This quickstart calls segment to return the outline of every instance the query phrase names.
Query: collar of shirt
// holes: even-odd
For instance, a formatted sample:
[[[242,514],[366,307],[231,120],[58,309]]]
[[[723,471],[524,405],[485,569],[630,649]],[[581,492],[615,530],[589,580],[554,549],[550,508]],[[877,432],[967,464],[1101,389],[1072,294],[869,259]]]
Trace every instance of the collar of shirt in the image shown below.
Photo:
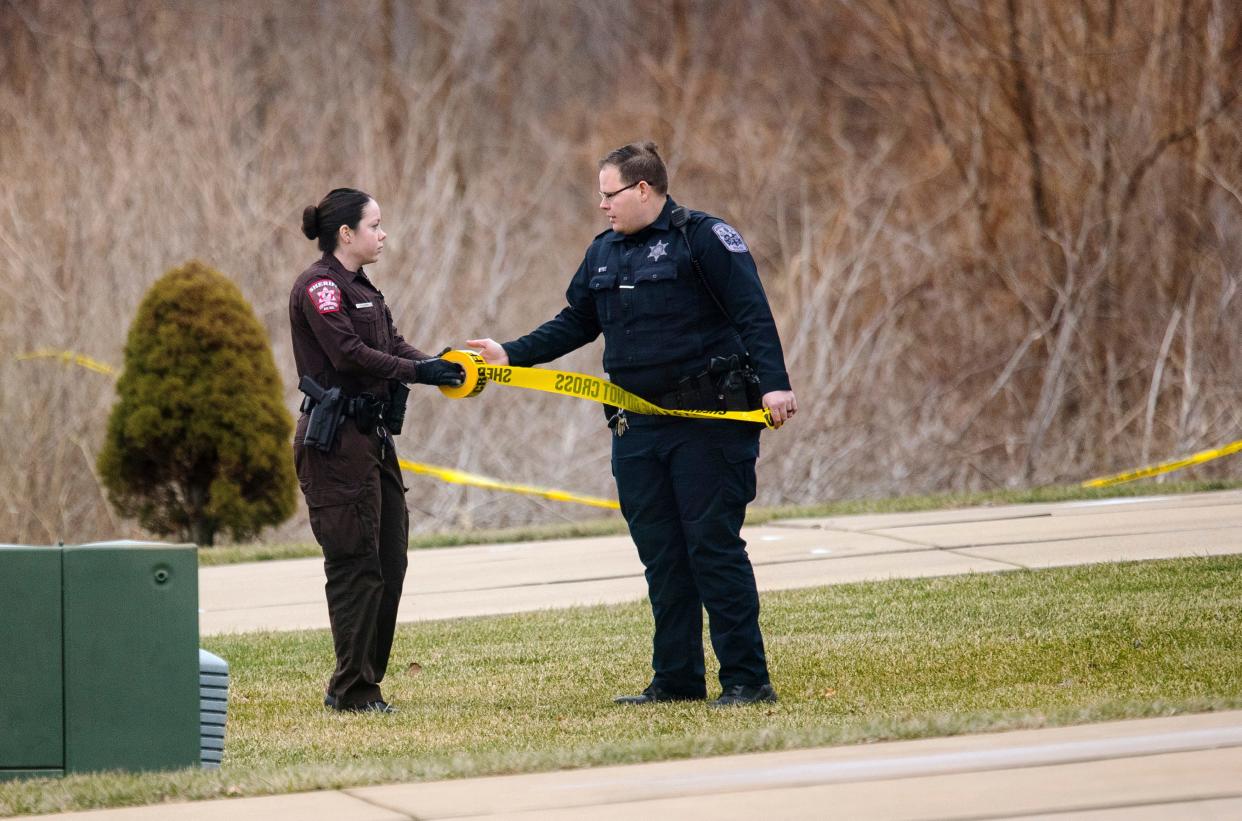
[[[608,242],[617,242],[628,240],[642,243],[652,232],[668,230],[671,226],[671,212],[678,206],[672,197],[668,195],[664,206],[657,218],[651,223],[633,234],[623,234],[616,231],[611,231],[606,238]]]
[[[361,267],[355,272],[351,272],[344,268],[339,259],[332,253],[324,253],[322,261],[337,278],[339,283],[343,285],[356,279],[360,279],[365,283],[372,288],[375,288],[367,276],[363,267]]]

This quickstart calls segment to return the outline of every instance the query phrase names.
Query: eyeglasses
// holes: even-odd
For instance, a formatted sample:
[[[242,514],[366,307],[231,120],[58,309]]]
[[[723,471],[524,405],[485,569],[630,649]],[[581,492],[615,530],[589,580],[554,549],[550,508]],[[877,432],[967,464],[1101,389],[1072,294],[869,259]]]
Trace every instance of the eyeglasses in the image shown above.
[[[624,187],[611,192],[599,192],[600,199],[601,203],[610,201],[621,193],[638,185],[643,180],[639,180]]]

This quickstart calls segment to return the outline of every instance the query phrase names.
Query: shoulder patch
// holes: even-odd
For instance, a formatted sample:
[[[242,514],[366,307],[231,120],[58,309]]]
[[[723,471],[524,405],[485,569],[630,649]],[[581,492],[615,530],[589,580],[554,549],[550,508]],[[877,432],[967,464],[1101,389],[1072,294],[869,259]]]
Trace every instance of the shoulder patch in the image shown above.
[[[712,226],[713,231],[721,242],[730,252],[737,253],[748,252],[748,247],[739,233],[725,222],[719,222]]]
[[[309,284],[308,291],[311,301],[319,314],[325,314],[337,312],[341,309],[341,296],[340,289],[332,279],[321,279]]]

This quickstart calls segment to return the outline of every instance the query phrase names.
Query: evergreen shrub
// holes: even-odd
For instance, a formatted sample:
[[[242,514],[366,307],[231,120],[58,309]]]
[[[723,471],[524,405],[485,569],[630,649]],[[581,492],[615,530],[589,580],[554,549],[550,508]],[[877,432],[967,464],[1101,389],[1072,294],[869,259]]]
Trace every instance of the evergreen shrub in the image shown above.
[[[295,510],[297,486],[290,453],[292,420],[284,404],[281,384],[265,330],[238,288],[221,273],[196,260],[170,270],[146,293],[127,336],[124,366],[97,466],[111,503],[122,516],[136,519],[144,528],[159,536],[173,536],[203,546],[212,545],[218,532],[226,530],[235,541],[253,538],[262,528],[284,522]]]

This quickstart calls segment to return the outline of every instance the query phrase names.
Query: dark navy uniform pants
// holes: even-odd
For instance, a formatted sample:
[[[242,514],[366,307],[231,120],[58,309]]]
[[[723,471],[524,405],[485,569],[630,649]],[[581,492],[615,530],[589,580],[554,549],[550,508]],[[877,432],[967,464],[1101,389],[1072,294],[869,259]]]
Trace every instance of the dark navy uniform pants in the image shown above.
[[[759,603],[753,570],[740,533],[746,507],[755,496],[755,468],[759,446],[759,426],[739,422],[652,417],[633,420],[630,426],[622,437],[613,437],[612,465],[622,511],[645,569],[655,626],[653,645],[653,685],[673,693],[699,697],[705,696],[705,673],[701,613],[706,608],[712,645],[720,665],[721,687],[740,684],[754,686],[770,683],[758,619]]]

